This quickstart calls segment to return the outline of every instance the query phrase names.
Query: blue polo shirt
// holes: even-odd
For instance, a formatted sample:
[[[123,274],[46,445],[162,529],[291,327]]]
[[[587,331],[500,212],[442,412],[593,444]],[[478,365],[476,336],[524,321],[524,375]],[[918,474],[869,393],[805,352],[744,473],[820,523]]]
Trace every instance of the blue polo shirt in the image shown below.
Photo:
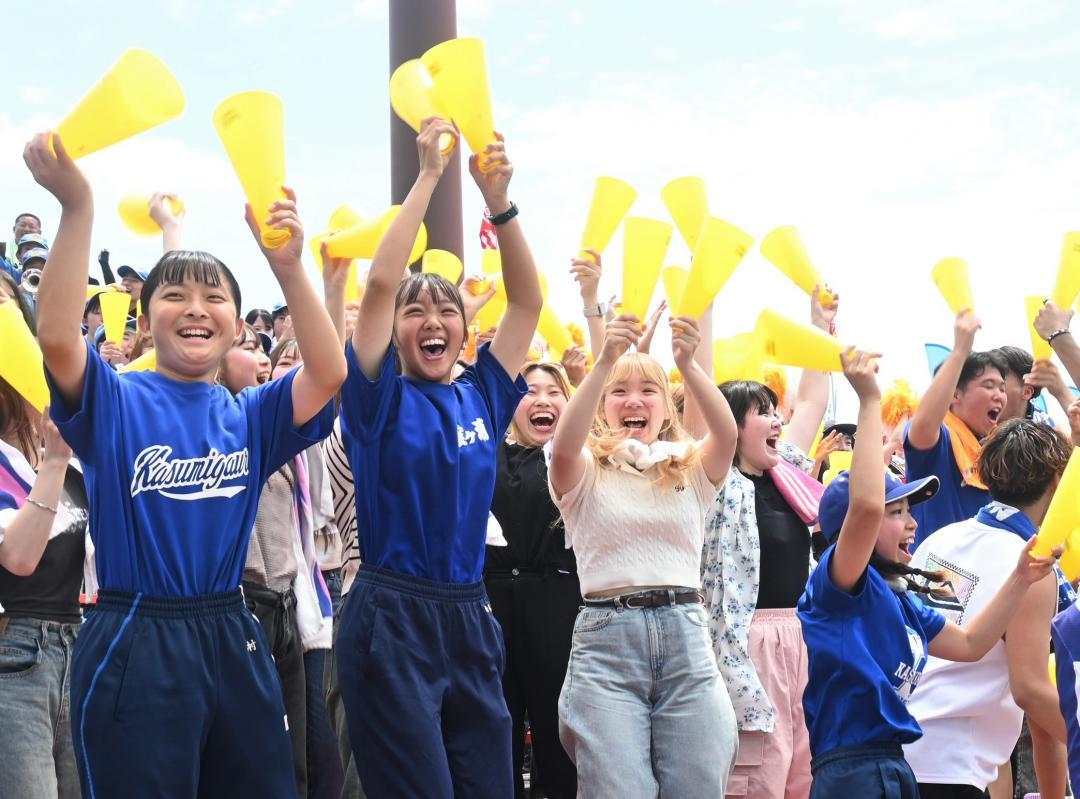
[[[1067,733],[1068,766],[1071,784],[1080,785],[1080,708],[1078,704],[1078,693],[1080,687],[1080,610],[1075,604],[1060,613],[1052,620],[1051,631],[1056,664],[1055,672],[1060,710],[1065,721]]]
[[[190,596],[231,591],[239,587],[260,494],[266,479],[292,457],[328,435],[333,423],[332,403],[299,429],[293,426],[292,382],[296,371],[263,386],[244,390],[234,398],[224,387],[201,382],[177,382],[150,370],[120,375],[89,351],[81,405],[68,409],[47,372],[51,393],[51,416],[83,466],[90,510],[90,524],[101,588],[166,596]]]
[[[912,690],[916,687],[927,659],[927,645],[945,625],[945,619],[909,592],[896,594],[873,567],[868,566],[854,594],[849,594],[834,585],[827,569],[836,548],[830,546],[810,577],[797,609],[808,654],[808,683],[804,691],[803,704],[812,755],[816,757],[838,747],[869,743],[908,743],[919,738],[923,732],[905,706]]]
[[[476,362],[449,385],[418,380],[396,374],[397,353],[391,343],[376,380],[369,380],[360,368],[350,341],[346,348],[348,376],[342,390],[341,420],[343,441],[354,476],[358,532],[363,563],[440,582],[469,583],[482,579],[487,524],[495,483],[497,448],[528,385],[522,378],[512,380],[486,344],[479,348]]]
[[[904,434],[904,450],[907,480],[912,481],[936,474],[940,482],[940,488],[934,497],[911,508],[911,512],[918,525],[916,533],[916,546],[931,534],[944,526],[974,517],[983,506],[991,501],[987,490],[965,485],[960,471],[952,454],[950,433],[945,426],[941,425],[938,442],[926,451],[913,448],[908,439],[910,422]]]

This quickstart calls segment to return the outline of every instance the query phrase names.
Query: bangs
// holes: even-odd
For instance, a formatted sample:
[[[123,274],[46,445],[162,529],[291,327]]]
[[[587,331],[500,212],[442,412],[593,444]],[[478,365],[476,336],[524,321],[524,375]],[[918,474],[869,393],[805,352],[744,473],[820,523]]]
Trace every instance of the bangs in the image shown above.
[[[181,285],[189,279],[199,284],[216,288],[228,288],[236,310],[237,319],[240,315],[241,299],[240,287],[232,273],[222,261],[207,252],[199,251],[178,250],[166,253],[152,269],[143,286],[143,313],[149,319],[150,300],[157,289],[163,286]]]
[[[761,383],[754,381],[737,380],[723,383],[719,387],[730,407],[737,424],[741,426],[749,412],[754,408],[759,412],[770,408],[775,409],[779,406],[778,397],[772,389]]]
[[[551,363],[549,362],[530,362],[523,366],[520,373],[524,379],[528,382],[528,376],[535,371],[541,371],[550,376],[557,384],[565,397],[569,399],[571,392],[569,381],[561,366]]]
[[[401,283],[397,291],[396,306],[400,307],[418,302],[422,292],[426,289],[433,302],[437,304],[447,302],[454,304],[464,314],[462,300],[458,288],[443,277],[432,273],[418,273],[412,275]]]
[[[608,386],[618,383],[623,383],[635,377],[647,382],[652,383],[666,392],[668,391],[668,380],[667,375],[662,366],[650,356],[642,353],[635,352],[622,355],[616,362],[607,380]]]

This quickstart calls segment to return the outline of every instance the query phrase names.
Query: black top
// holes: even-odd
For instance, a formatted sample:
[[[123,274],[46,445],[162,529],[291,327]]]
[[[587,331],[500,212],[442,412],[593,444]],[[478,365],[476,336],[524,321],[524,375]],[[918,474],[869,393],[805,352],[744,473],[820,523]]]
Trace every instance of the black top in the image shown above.
[[[26,577],[15,576],[0,565],[0,603],[6,616],[30,617],[57,622],[77,624],[81,621],[79,598],[83,577],[88,500],[82,476],[75,468],[68,467],[60,503],[70,509],[75,520],[66,530],[50,539],[34,572]]]
[[[504,442],[498,448],[496,479],[491,511],[501,526],[508,547],[486,547],[485,573],[508,572],[514,569],[533,571],[548,569],[576,573],[576,560],[572,551],[565,548],[565,533],[560,514],[549,494],[545,456],[542,448],[521,446]]]
[[[755,490],[755,506],[760,545],[760,575],[757,607],[762,609],[775,608],[795,608],[805,588],[809,574],[810,552],[810,536],[808,527],[788,504],[768,475],[745,475],[753,482]]]

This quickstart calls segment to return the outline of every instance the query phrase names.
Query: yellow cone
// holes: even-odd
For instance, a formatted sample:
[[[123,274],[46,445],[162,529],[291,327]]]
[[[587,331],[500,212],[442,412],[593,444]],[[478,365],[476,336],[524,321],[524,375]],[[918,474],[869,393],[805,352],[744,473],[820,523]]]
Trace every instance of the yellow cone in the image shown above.
[[[811,261],[796,227],[791,225],[779,227],[772,231],[762,240],[760,248],[763,255],[808,295],[812,293],[815,285],[819,287],[819,302],[823,305],[829,305],[832,301],[832,296],[825,288],[825,282],[820,273]]]
[[[932,271],[932,277],[939,290],[954,314],[958,314],[962,309],[967,308],[974,311],[974,304],[966,262],[962,259],[953,257],[945,259],[937,263]]]
[[[499,250],[487,249],[481,250],[481,268],[484,275],[491,275],[501,273],[501,254]]]
[[[842,371],[840,356],[843,348],[840,342],[819,329],[793,321],[769,309],[764,309],[758,317],[754,333],[764,361],[782,365],[821,371]]]
[[[118,345],[122,344],[129,310],[131,297],[127,293],[115,291],[108,291],[101,294],[99,299],[105,332],[105,340]]]
[[[86,299],[88,300],[96,295],[110,290],[106,286],[90,284],[87,286]]]
[[[662,270],[661,277],[668,303],[669,309],[678,308],[689,277],[689,271],[683,267],[677,266],[670,266]]]
[[[660,273],[673,231],[671,224],[641,217],[627,217],[624,222],[623,269],[622,281],[621,312],[635,315],[644,321]]]
[[[1077,521],[1080,517],[1080,448],[1074,448],[1039,531],[1037,542],[1032,551],[1035,556],[1049,556],[1053,548],[1064,544],[1077,525]]]
[[[1051,298],[1058,305],[1063,308],[1070,307],[1080,294],[1080,232],[1069,232],[1065,234],[1054,288]]]
[[[497,327],[507,305],[507,299],[501,274],[497,274],[490,277],[495,289],[495,294],[478,312],[476,319],[480,332],[484,332],[493,327]]]
[[[538,323],[537,330],[547,344],[549,358],[557,361],[561,360],[566,349],[573,344],[571,336],[551,306],[545,302],[542,308]]]
[[[823,484],[827,486],[836,477],[843,471],[849,471],[851,467],[853,452],[849,451],[834,451],[828,456],[829,460],[829,468],[823,477]]]
[[[761,382],[763,378],[763,367],[753,333],[746,333],[727,338],[713,341],[713,380],[717,385],[734,380],[752,380]]]
[[[362,221],[362,214],[351,204],[345,203],[337,207],[332,213],[327,224],[327,231],[339,231],[358,224]]]
[[[1037,333],[1034,327],[1034,321],[1039,311],[1043,306],[1044,297],[1036,295],[1025,297],[1027,318],[1032,347],[1032,352],[1035,360],[1052,358],[1052,349],[1050,344]]]
[[[416,131],[420,131],[422,121],[427,117],[438,116],[449,122],[451,115],[436,90],[433,79],[421,60],[413,59],[400,64],[391,77],[389,88],[391,106],[398,117]],[[456,137],[444,133],[440,138],[440,147],[443,155],[449,155],[456,145]]]
[[[1059,564],[1062,571],[1067,581],[1074,583],[1080,576],[1080,528],[1076,528],[1070,533],[1065,545],[1065,550],[1060,559]]]
[[[39,411],[43,411],[49,401],[49,392],[44,375],[42,354],[35,338],[28,327],[17,302],[0,303],[0,339],[3,343],[4,354],[0,361],[0,376],[19,394]]]
[[[581,258],[592,258],[584,250],[588,248],[602,253],[630,208],[637,196],[636,190],[628,184],[616,178],[602,176],[597,178],[586,223],[581,242]]]
[[[356,258],[369,259],[373,258],[378,245],[389,226],[400,210],[401,205],[394,205],[376,219],[364,221],[331,235],[327,241],[327,251],[330,256],[336,258]],[[409,260],[410,264],[422,256],[427,244],[427,227],[421,223]]]
[[[162,61],[147,51],[134,48],[126,50],[55,129],[70,156],[76,159],[109,146],[179,116],[186,106],[182,88]]]
[[[473,153],[480,155],[480,169],[486,172],[487,166],[483,154],[487,145],[495,141],[495,126],[483,42],[476,38],[459,38],[444,42],[426,51],[420,59],[430,75],[440,98]]]
[[[704,221],[708,214],[708,209],[705,184],[701,177],[683,177],[669,182],[660,190],[662,199],[679,229],[680,233],[692,252],[695,248]]]
[[[119,367],[117,371],[122,374],[125,373],[141,371],[152,371],[156,370],[157,360],[156,349],[151,349],[126,365]]]
[[[257,221],[264,246],[274,248],[284,245],[291,237],[290,231],[267,228],[263,222],[270,214],[269,207],[275,202],[286,197],[282,188],[285,183],[284,112],[282,101],[276,96],[266,92],[250,91],[231,96],[220,104],[214,112],[213,121]]]
[[[129,194],[121,199],[118,209],[119,216],[127,228],[138,235],[153,235],[161,232],[161,227],[150,217],[149,208],[151,194]],[[184,203],[178,199],[166,199],[174,215],[178,215],[184,211]]]
[[[726,283],[753,243],[753,238],[742,230],[715,217],[708,217],[703,224],[692,262],[685,289],[676,308],[675,316],[701,317],[722,287]]]
[[[462,262],[455,254],[448,251],[437,249],[430,249],[423,253],[421,272],[439,274],[452,283],[456,284],[463,274],[464,268]]]

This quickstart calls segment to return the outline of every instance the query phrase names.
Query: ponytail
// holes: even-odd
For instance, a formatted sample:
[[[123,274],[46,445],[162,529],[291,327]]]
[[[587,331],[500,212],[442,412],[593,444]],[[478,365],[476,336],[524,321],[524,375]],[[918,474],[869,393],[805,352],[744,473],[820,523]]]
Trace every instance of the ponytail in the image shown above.
[[[947,583],[947,576],[941,571],[929,572],[895,561],[884,558],[874,551],[871,555],[868,565],[873,567],[887,580],[891,577],[897,577],[904,583],[907,590],[914,593],[947,599],[955,599],[955,593]],[[911,579],[917,577],[923,579]]]

